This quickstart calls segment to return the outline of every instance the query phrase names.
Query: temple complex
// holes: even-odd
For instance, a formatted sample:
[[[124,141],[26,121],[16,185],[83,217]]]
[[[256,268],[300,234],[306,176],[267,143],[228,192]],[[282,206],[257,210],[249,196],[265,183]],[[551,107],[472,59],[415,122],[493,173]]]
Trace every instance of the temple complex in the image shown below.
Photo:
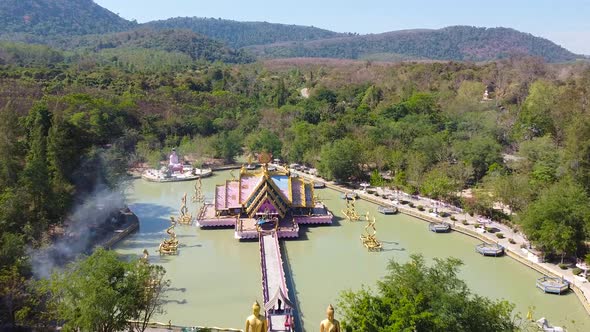
[[[295,238],[299,236],[299,224],[331,224],[333,216],[327,209],[324,204],[315,199],[313,183],[302,178],[291,176],[288,170],[276,169],[270,172],[266,163],[258,170],[249,170],[243,166],[238,177],[216,186],[214,202],[205,203],[201,208],[197,217],[198,226],[202,228],[213,227],[234,227],[236,239],[253,239],[258,237],[261,230],[275,230],[279,238]]]

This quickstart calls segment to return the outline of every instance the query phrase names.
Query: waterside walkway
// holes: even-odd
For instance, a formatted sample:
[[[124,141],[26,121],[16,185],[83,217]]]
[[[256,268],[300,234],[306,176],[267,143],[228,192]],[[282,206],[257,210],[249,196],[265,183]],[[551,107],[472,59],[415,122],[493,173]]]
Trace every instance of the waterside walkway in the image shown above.
[[[485,226],[498,229],[498,233],[503,233],[504,238],[500,239],[493,233],[483,233],[476,231],[473,224],[479,224],[481,217],[468,215],[451,206],[443,207],[439,206],[437,210],[439,214],[446,213],[450,216],[454,215],[457,221],[453,222],[448,218],[432,215],[427,211],[423,211],[400,204],[395,204],[390,200],[363,192],[357,192],[360,198],[382,206],[396,206],[400,212],[428,222],[440,222],[445,221],[452,224],[452,229],[459,232],[488,243],[496,243],[502,245],[505,249],[506,255],[531,268],[545,275],[563,278],[570,282],[571,287],[586,310],[590,315],[590,283],[580,277],[574,276],[571,269],[563,270],[554,264],[537,262],[537,256],[519,246],[528,242],[521,233],[515,232],[509,227],[497,222],[490,223]],[[344,193],[350,192],[351,190],[335,183],[300,171],[290,170],[295,174],[316,181],[324,182],[327,187]],[[408,199],[416,206],[420,205],[427,207],[432,206],[432,199],[407,195]],[[468,225],[463,225],[462,220],[467,220]],[[514,240],[515,244],[508,242],[510,238]]]
[[[262,279],[262,283],[264,303],[264,309],[269,322],[268,331],[290,331],[292,319],[291,309],[293,306],[288,297],[288,289],[286,285],[286,281],[277,233],[271,232],[266,234],[262,234],[259,238],[261,261]]]

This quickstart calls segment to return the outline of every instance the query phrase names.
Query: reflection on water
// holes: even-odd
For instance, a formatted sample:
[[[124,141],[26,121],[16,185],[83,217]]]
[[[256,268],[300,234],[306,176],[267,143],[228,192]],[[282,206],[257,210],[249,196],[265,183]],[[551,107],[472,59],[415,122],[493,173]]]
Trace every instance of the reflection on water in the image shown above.
[[[566,326],[572,331],[590,331],[590,319],[574,294],[559,296],[546,295],[535,288],[535,279],[541,275],[507,257],[497,258],[483,257],[475,253],[476,240],[456,233],[436,234],[428,231],[426,223],[405,215],[385,216],[378,214],[375,206],[363,201],[356,202],[359,212],[370,211],[377,219],[377,237],[383,242],[385,251],[370,254],[362,245],[359,238],[365,224],[361,222],[352,223],[343,219],[340,212],[344,207],[344,203],[333,190],[323,189],[317,192],[336,216],[333,226],[301,227],[301,239],[282,241],[284,259],[288,261],[287,270],[291,272],[290,287],[297,299],[301,322],[306,330],[313,331],[324,317],[327,304],[336,304],[339,292],[346,289],[358,289],[361,284],[372,286],[383,276],[388,259],[406,262],[410,254],[420,253],[429,259],[436,257],[457,257],[464,262],[460,275],[474,292],[484,296],[506,299],[516,304],[517,310],[526,313],[528,306],[536,306],[534,317],[546,316],[552,324]],[[170,215],[178,215],[182,195],[186,192],[192,194],[194,182],[156,184],[136,180],[128,191],[130,206],[142,221],[140,231],[122,243],[116,250],[122,254],[139,256],[144,248],[149,249],[151,262],[165,266],[173,287],[168,294],[167,312],[158,320],[180,325],[198,325],[243,328],[244,319],[249,315],[252,302],[262,300],[258,246],[257,242],[237,242],[231,229],[201,230],[193,226],[177,226],[177,233],[180,244],[178,256],[159,256],[155,250],[166,235]],[[220,172],[202,181],[207,198],[212,196],[214,185],[232,177],[228,172]],[[195,205],[188,206],[195,215]],[[336,319],[340,315],[336,307]]]

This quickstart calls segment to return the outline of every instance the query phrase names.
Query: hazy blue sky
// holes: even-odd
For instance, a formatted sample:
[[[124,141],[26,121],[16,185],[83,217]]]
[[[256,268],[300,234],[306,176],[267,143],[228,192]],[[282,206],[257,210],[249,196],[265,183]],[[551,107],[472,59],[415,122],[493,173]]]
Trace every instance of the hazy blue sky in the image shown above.
[[[400,29],[423,28],[438,28],[451,25],[469,25],[490,27],[505,26],[550,39],[576,53],[590,54],[590,0],[501,0],[481,1],[459,0],[332,0],[300,0],[296,1],[264,0],[94,0],[99,4],[127,19],[135,19],[139,22],[183,16],[212,17],[230,19],[241,21],[264,21],[276,23],[311,25],[340,32],[377,33]]]

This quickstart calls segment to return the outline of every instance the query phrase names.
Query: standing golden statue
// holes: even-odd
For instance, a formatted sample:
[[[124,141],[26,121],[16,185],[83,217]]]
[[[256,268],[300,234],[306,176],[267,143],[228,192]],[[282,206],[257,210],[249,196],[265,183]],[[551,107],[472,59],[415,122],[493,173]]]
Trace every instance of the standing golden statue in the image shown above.
[[[188,209],[186,205],[187,198],[187,194],[185,193],[182,198],[181,201],[180,216],[178,217],[178,221],[180,224],[189,225],[192,223],[192,217],[193,216],[188,213]]]
[[[341,332],[340,324],[338,320],[334,319],[334,309],[330,303],[326,311],[327,317],[328,318],[323,320],[320,324],[320,332]]]
[[[257,301],[253,304],[252,309],[253,313],[247,318],[245,332],[264,332],[268,331],[266,317],[260,314],[260,306]]]

